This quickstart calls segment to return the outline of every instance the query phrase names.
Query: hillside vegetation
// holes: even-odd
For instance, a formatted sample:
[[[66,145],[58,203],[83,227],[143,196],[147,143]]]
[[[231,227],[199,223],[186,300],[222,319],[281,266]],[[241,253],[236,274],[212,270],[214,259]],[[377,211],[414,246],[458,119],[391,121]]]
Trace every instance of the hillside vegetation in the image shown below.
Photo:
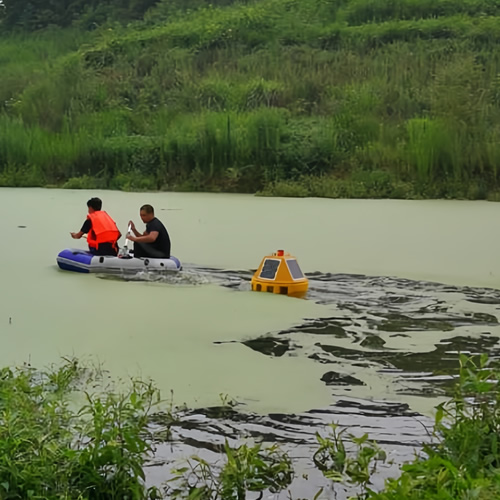
[[[500,0],[268,0],[207,2],[202,0],[121,0],[98,2],[5,0],[0,23],[0,186],[54,185],[77,188],[216,190],[297,196],[494,199],[498,198],[500,157]]]

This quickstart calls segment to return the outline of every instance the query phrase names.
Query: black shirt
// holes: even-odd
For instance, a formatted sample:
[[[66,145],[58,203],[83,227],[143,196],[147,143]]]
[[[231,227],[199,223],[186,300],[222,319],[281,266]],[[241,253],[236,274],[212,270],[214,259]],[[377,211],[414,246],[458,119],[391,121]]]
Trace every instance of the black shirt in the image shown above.
[[[150,233],[154,231],[158,232],[158,236],[156,240],[149,244],[154,248],[163,253],[166,254],[167,258],[170,258],[171,244],[170,238],[168,233],[164,225],[155,216],[151,221],[146,224],[146,232]]]
[[[92,226],[92,223],[90,219],[86,219],[84,223],[81,228],[81,232],[85,234],[88,234]]]

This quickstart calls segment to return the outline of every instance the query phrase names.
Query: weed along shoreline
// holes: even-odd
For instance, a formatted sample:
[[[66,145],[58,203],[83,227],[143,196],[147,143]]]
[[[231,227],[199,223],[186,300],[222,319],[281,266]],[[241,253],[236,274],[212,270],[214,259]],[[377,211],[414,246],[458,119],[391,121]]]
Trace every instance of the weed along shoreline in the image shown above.
[[[121,175],[117,178],[104,179],[85,175],[81,177],[73,177],[60,184],[47,184],[43,181],[26,181],[21,178],[23,174],[17,172],[3,172],[0,178],[0,187],[41,187],[50,189],[103,190],[115,190],[129,192],[154,192],[229,193],[252,194],[259,197],[318,198],[341,199],[379,199],[428,200],[435,199],[500,201],[500,191],[495,187],[489,187],[483,182],[436,182],[431,184],[416,182],[400,182],[385,171],[359,171],[340,178],[332,175],[318,177],[305,176],[295,180],[276,181],[266,184],[259,191],[252,191],[251,186],[234,189],[229,189],[223,184],[208,184],[201,186],[187,184],[160,185],[152,178]]]
[[[387,500],[396,498],[425,499],[438,495],[442,498],[462,498],[472,492],[485,499],[495,498],[499,495],[496,432],[498,425],[498,372],[486,356],[468,357],[461,355],[458,378],[454,381],[451,398],[436,407],[435,421],[423,446],[424,451],[380,487],[374,489],[373,481],[388,459],[390,444],[373,441],[368,433],[360,434],[339,423],[325,424],[322,431],[312,429],[309,436],[290,441],[297,447],[309,450],[311,466],[300,474],[294,469],[299,461],[287,447],[285,436],[295,426],[310,426],[316,415],[311,411],[308,421],[301,423],[299,416],[269,415],[276,422],[274,438],[281,434],[282,442],[269,443],[269,437],[259,432],[266,424],[262,417],[238,412],[231,399],[221,398],[221,406],[197,410],[178,409],[164,400],[151,382],[135,380],[117,390],[103,370],[83,366],[74,358],[43,372],[28,366],[1,370],[0,384],[2,413],[0,419],[0,440],[3,458],[0,462],[0,490],[6,498],[132,498],[136,499],[173,498],[251,498],[258,492],[278,498],[281,492],[296,498],[347,498]],[[151,468],[161,470],[168,481],[153,486],[147,471]],[[306,483],[300,486],[309,496],[292,496],[296,482]],[[215,431],[219,439],[208,446],[201,441]],[[189,449],[197,451],[189,457],[178,458]],[[402,409],[392,408],[393,420]],[[318,477],[324,478],[320,487],[314,480]],[[102,383],[101,390],[88,390]]]

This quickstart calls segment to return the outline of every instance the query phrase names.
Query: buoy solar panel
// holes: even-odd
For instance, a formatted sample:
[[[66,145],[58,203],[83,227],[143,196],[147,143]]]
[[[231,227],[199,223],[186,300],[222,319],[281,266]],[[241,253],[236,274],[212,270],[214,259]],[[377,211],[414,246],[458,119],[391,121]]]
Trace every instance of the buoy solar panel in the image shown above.
[[[251,282],[252,291],[257,291],[291,296],[296,297],[304,297],[308,289],[308,281],[302,272],[295,257],[281,250],[263,258],[259,267],[253,276]]]
[[[274,280],[280,264],[280,260],[267,258],[265,260],[258,278],[265,279]]]

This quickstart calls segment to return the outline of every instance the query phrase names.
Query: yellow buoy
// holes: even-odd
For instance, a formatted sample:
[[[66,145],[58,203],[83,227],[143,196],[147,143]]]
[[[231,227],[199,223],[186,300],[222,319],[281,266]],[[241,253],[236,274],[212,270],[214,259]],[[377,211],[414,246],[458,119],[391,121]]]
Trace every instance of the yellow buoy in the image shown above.
[[[251,286],[253,291],[258,291],[286,295],[296,297],[302,297],[306,295],[308,288],[308,280],[302,272],[295,257],[287,253],[285,254],[283,250],[278,250],[277,252],[263,258],[259,267],[251,279]]]

